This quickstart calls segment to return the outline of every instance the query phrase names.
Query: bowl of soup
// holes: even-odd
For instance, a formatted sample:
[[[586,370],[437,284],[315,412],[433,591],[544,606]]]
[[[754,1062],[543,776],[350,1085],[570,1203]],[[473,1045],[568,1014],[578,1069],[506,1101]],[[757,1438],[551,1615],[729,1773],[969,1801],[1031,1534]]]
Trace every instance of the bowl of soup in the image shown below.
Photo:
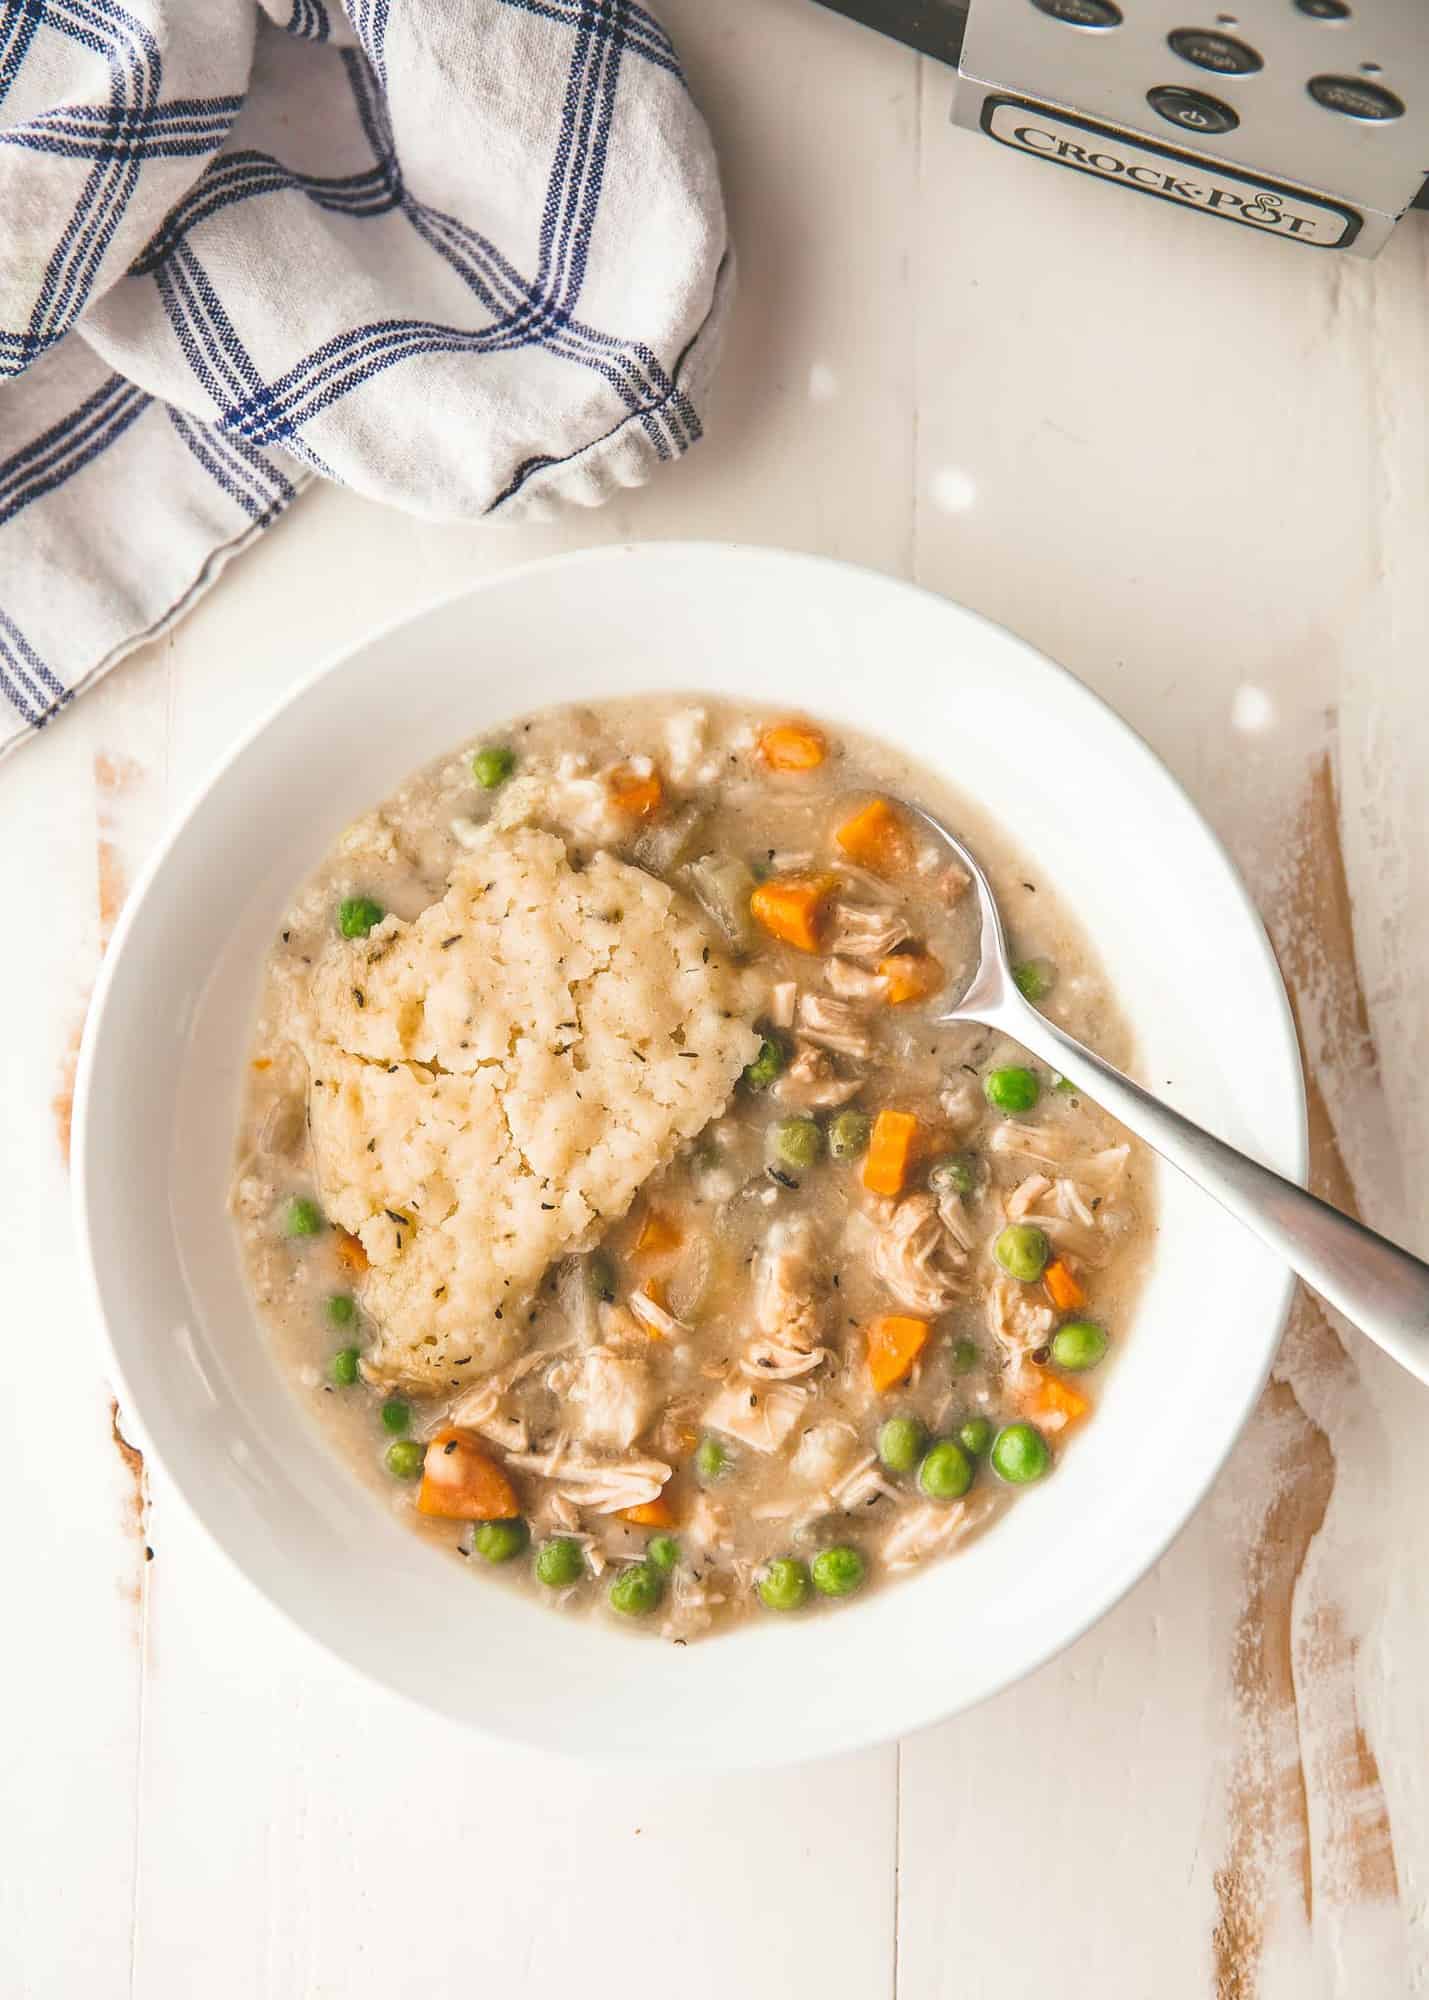
[[[764,550],[649,546],[570,557],[498,578],[321,669],[227,759],[150,866],[108,958],[83,1057],[75,1135],[80,1228],[127,1404],[199,1519],[259,1588],[330,1650],[386,1686],[493,1735],[591,1757],[736,1766],[814,1756],[917,1728],[1001,1688],[1073,1639],[1150,1565],[1209,1488],[1269,1368],[1290,1292],[1285,1272],[1064,1081],[999,1034],[939,1018],[974,969],[977,931],[963,872],[900,808],[909,799],[942,815],[985,862],[1006,918],[1023,991],[1065,1027],[1233,1140],[1292,1174],[1303,1170],[1303,1104],[1294,1036],[1270,947],[1228,861],[1164,766],[1088,691],[1019,641],[946,601],[849,567]]]

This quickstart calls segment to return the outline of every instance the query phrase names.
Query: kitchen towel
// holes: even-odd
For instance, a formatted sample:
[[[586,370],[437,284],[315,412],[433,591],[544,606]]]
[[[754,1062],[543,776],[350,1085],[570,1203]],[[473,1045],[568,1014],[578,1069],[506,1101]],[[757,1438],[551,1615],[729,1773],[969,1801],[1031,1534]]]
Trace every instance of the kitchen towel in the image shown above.
[[[121,656],[179,615],[315,475],[432,519],[464,520],[567,500],[593,505],[693,444],[730,280],[723,208],[711,144],[664,28],[634,0],[346,0],[68,0],[0,0],[0,755],[49,721]]]

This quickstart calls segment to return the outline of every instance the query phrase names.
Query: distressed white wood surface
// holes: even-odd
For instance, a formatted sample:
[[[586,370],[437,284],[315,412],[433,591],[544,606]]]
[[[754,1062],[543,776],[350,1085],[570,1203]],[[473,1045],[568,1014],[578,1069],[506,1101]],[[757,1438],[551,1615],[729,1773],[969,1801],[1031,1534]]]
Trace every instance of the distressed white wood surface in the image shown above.
[[[1061,1661],[980,1711],[894,1749],[770,1778],[629,1783],[486,1750],[358,1685],[261,1606],[112,1434],[109,1391],[73,1275],[62,1142],[66,1068],[106,930],[155,835],[226,743],[311,661],[464,580],[548,550],[635,536],[709,535],[822,549],[916,577],[1013,626],[1066,662],[1143,731],[1188,785],[1247,871],[1294,983],[1317,1086],[1318,1176],[1429,1251],[1429,809],[1429,230],[1408,224],[1376,265],[1318,259],[1035,169],[946,128],[947,78],[803,0],[667,0],[666,11],[721,144],[742,263],[742,294],[708,440],[687,464],[603,513],[542,527],[436,530],[327,491],[309,495],[172,637],[133,661],[0,774],[2,904],[0,1487],[9,1521],[0,1776],[0,1994],[84,2000],[419,1994],[773,1996],[806,1991],[830,2000],[1098,1993],[1112,2000],[1391,2000],[1428,1990],[1429,1403],[1352,1334],[1301,1308],[1271,1389],[1211,1500],[1152,1576]]]

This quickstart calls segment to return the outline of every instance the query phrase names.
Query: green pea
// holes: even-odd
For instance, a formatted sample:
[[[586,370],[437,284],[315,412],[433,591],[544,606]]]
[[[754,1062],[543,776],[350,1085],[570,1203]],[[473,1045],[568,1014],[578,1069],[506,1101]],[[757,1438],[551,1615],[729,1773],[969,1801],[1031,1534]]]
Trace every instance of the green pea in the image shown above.
[[[980,1416],[968,1419],[958,1430],[958,1439],[964,1450],[976,1457],[984,1455],[992,1442],[993,1427],[989,1419]]]
[[[991,1107],[1006,1113],[1017,1113],[1029,1111],[1036,1105],[1040,1092],[1040,1086],[1034,1073],[1026,1067],[1013,1065],[993,1069],[984,1080],[984,1094]]]
[[[720,1480],[729,1468],[729,1455],[726,1448],[718,1438],[707,1435],[701,1439],[694,1458],[694,1471],[701,1483],[708,1485]]]
[[[1052,1361],[1059,1367],[1075,1372],[1093,1368],[1104,1358],[1108,1347],[1108,1334],[1099,1324],[1085,1320],[1071,1320],[1061,1326],[1053,1336],[1050,1347]]]
[[[354,1300],[349,1294],[336,1294],[328,1297],[325,1303],[325,1314],[329,1324],[340,1328],[352,1325],[356,1318],[356,1305]]]
[[[661,1533],[651,1537],[645,1548],[645,1560],[662,1574],[667,1574],[674,1569],[679,1557],[679,1544],[672,1535]]]
[[[771,1165],[798,1170],[806,1170],[817,1163],[823,1152],[823,1135],[818,1125],[809,1117],[790,1117],[778,1121],[768,1129],[766,1136],[766,1154]]]
[[[657,1608],[663,1594],[664,1582],[660,1572],[647,1562],[643,1561],[627,1566],[613,1579],[608,1592],[608,1600],[613,1609],[626,1616],[645,1616]]]
[[[474,1530],[472,1543],[473,1551],[487,1561],[493,1563],[502,1563],[512,1560],[524,1552],[529,1542],[529,1530],[525,1521],[518,1517],[509,1519],[479,1522]]]
[[[1034,1225],[1021,1223],[1009,1225],[1001,1231],[994,1244],[994,1254],[999,1264],[1013,1277],[1028,1283],[1034,1282],[1041,1277],[1051,1255],[1050,1242],[1044,1231]]]
[[[811,1568],[813,1586],[820,1594],[831,1597],[844,1597],[856,1591],[865,1579],[866,1569],[863,1556],[855,1549],[845,1544],[823,1550],[814,1558]]]
[[[879,1459],[886,1469],[897,1474],[903,1474],[913,1470],[923,1452],[926,1435],[923,1425],[913,1417],[891,1417],[882,1424],[877,1435],[877,1447]]]
[[[999,1431],[992,1446],[991,1463],[994,1471],[1005,1483],[1022,1484],[1034,1482],[1045,1474],[1051,1462],[1051,1452],[1042,1434],[1029,1422],[1015,1422]]]
[[[338,925],[341,935],[348,939],[365,938],[375,926],[381,922],[385,914],[383,907],[368,897],[343,899],[339,906]]]
[[[608,1303],[614,1302],[617,1295],[617,1276],[614,1260],[602,1249],[591,1254],[587,1261],[586,1274],[590,1291],[595,1299]]]
[[[797,1609],[807,1600],[810,1588],[810,1574],[806,1564],[795,1558],[780,1558],[767,1563],[757,1584],[759,1596],[767,1608],[782,1612]]]
[[[510,777],[515,766],[515,753],[507,746],[486,746],[475,753],[472,759],[472,770],[475,780],[484,790],[496,790]]]
[[[767,1036],[763,1041],[756,1056],[743,1072],[743,1081],[750,1091],[761,1092],[767,1090],[782,1072],[786,1064],[785,1052],[780,1042]]]
[[[419,1441],[411,1439],[403,1439],[391,1445],[385,1455],[385,1465],[394,1478],[406,1480],[414,1479],[422,1473],[425,1457],[425,1449]]]
[[[918,1486],[928,1498],[935,1500],[953,1500],[959,1498],[968,1490],[973,1478],[973,1466],[962,1448],[954,1439],[944,1438],[932,1445],[918,1470]]]
[[[961,1338],[951,1348],[949,1357],[952,1371],[960,1375],[974,1371],[981,1363],[981,1353],[976,1343],[969,1338]]]
[[[535,1556],[534,1569],[537,1580],[544,1586],[554,1589],[568,1589],[582,1578],[585,1566],[580,1544],[569,1537],[554,1537],[542,1543]]]
[[[330,1363],[330,1373],[333,1381],[337,1386],[346,1387],[355,1385],[359,1379],[359,1351],[355,1348],[346,1348],[334,1354]]]
[[[1023,996],[1034,1003],[1040,1002],[1050,994],[1056,982],[1056,969],[1050,960],[1040,956],[1013,966],[1013,979]]]
[[[399,1434],[403,1433],[409,1428],[411,1411],[407,1402],[397,1398],[392,1398],[384,1402],[381,1411],[381,1424],[388,1433]]]
[[[1079,1095],[1078,1086],[1067,1076],[1058,1076],[1054,1084],[1054,1090],[1059,1094],[1070,1097]]]
[[[940,1197],[954,1195],[964,1198],[971,1196],[976,1190],[978,1177],[976,1165],[969,1155],[957,1155],[940,1160],[929,1170],[928,1183],[930,1190]]]
[[[323,1227],[323,1218],[316,1203],[307,1197],[294,1197],[288,1202],[284,1216],[284,1230],[286,1235],[292,1238],[306,1237],[318,1234]]]
[[[868,1115],[859,1111],[847,1109],[838,1113],[829,1123],[827,1136],[829,1153],[835,1159],[860,1158],[866,1150],[871,1131],[872,1121]]]

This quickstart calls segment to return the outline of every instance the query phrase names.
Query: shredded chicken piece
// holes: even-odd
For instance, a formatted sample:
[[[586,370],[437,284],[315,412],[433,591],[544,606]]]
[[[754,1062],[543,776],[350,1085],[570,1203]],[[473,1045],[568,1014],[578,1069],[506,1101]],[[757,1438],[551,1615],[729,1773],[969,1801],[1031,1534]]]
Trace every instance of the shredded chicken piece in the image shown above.
[[[876,973],[868,971],[851,960],[835,956],[827,959],[824,970],[826,983],[834,994],[843,1000],[872,1002],[881,1000],[887,986],[887,979]]]
[[[525,1421],[502,1406],[512,1389],[530,1373],[551,1363],[565,1349],[537,1349],[487,1376],[474,1385],[445,1412],[435,1415],[426,1429],[429,1435],[446,1422],[474,1431],[508,1452],[523,1452],[529,1449],[529,1437]]]
[[[901,1304],[911,1311],[935,1316],[948,1310],[967,1285],[968,1252],[949,1233],[932,1195],[922,1191],[902,1199],[875,1239],[872,1262],[876,1273]]]
[[[957,1248],[964,1253],[970,1253],[978,1238],[966,1204],[962,1197],[953,1192],[939,1197],[937,1207],[939,1218],[945,1230]]]
[[[806,1352],[789,1349],[769,1340],[757,1339],[746,1347],[739,1361],[740,1374],[749,1380],[773,1382],[798,1379],[813,1372],[831,1357],[831,1350],[821,1346],[815,1347]]]
[[[715,1589],[707,1571],[697,1579],[686,1565],[679,1565],[672,1575],[668,1610],[660,1628],[664,1637],[687,1639],[703,1632],[712,1624],[715,1609],[725,1601],[723,1593]]]
[[[788,1383],[775,1382],[760,1390],[741,1379],[728,1385],[705,1410],[703,1417],[704,1426],[730,1436],[764,1454],[779,1451],[797,1422],[809,1392]]]
[[[668,775],[675,784],[681,786],[696,782],[709,782],[719,766],[710,762],[707,744],[708,712],[702,708],[679,710],[667,720],[665,727],[665,762]]]
[[[830,1420],[811,1426],[803,1435],[793,1456],[790,1469],[794,1479],[806,1486],[816,1488],[832,1497],[833,1486],[847,1471],[850,1458],[857,1447],[858,1436],[853,1426],[845,1422]]]
[[[1041,1173],[1026,1177],[1007,1199],[1008,1219],[1040,1227],[1058,1252],[1069,1254],[1094,1267],[1105,1263],[1112,1247],[1105,1241],[1096,1214],[1075,1182],[1064,1179],[1053,1181]]]
[[[567,1402],[578,1412],[577,1425],[589,1442],[620,1450],[628,1449],[653,1415],[658,1395],[648,1364],[635,1355],[621,1354],[601,1345],[586,1351],[566,1392]]]
[[[940,1094],[939,1104],[949,1127],[950,1137],[960,1137],[974,1126],[982,1115],[983,1107],[982,1093],[975,1080],[966,1076],[960,1076],[946,1083]]]
[[[643,1287],[629,1294],[628,1304],[631,1314],[649,1331],[666,1340],[673,1339],[691,1330],[662,1306]]]
[[[817,1332],[818,1310],[811,1288],[815,1246],[814,1230],[808,1217],[777,1223],[770,1230],[756,1277],[754,1305],[755,1322],[761,1332],[809,1345]]]
[[[511,1454],[506,1461],[511,1468],[560,1483],[558,1492],[582,1509],[598,1513],[618,1512],[656,1499],[672,1475],[671,1465],[654,1459],[632,1458],[621,1460],[601,1459],[573,1450],[564,1436],[546,1453]]]
[[[1045,1194],[1051,1191],[1053,1184],[1048,1175],[1036,1174],[1025,1178],[1009,1196],[1006,1203],[1006,1212],[1010,1222],[1020,1222]]]
[[[885,1480],[880,1470],[876,1454],[869,1453],[835,1483],[830,1492],[830,1499],[834,1505],[846,1512],[852,1512],[880,1496],[895,1500],[900,1497],[898,1490]]]
[[[833,954],[866,962],[875,962],[909,939],[912,933],[907,923],[891,905],[863,905],[840,899],[831,905],[827,947]]]
[[[555,1532],[574,1535],[580,1528],[579,1510],[572,1501],[563,1494],[552,1492],[547,1496],[543,1505],[538,1511],[541,1522]]]
[[[860,1079],[844,1079],[838,1075],[829,1056],[822,1049],[806,1046],[801,1048],[773,1088],[772,1094],[781,1104],[797,1109],[826,1109],[837,1108],[849,1102],[863,1086]]]
[[[990,1285],[985,1308],[986,1325],[1009,1357],[1011,1377],[1015,1378],[1022,1371],[1031,1353],[1046,1343],[1055,1325],[1055,1314],[1031,1288],[999,1271]]]
[[[865,1060],[872,1053],[872,1039],[868,1027],[853,1007],[846,1002],[811,993],[800,995],[797,1017],[798,1030],[805,1040],[815,1045],[856,1060]]]
[[[793,1027],[798,993],[797,982],[791,980],[778,982],[771,988],[769,1011],[769,1018],[772,1025],[778,1028],[787,1029]]]
[[[948,1504],[928,1503],[910,1508],[895,1518],[883,1540],[881,1554],[884,1568],[891,1571],[909,1568],[931,1556],[945,1554],[960,1542],[986,1510],[986,1499],[979,1502],[964,1500]]]
[[[682,1532],[683,1538],[692,1548],[704,1551],[724,1551],[732,1547],[732,1530],[728,1507],[707,1493],[701,1493],[689,1514]]]
[[[949,907],[956,906],[971,885],[971,876],[957,863],[950,863],[936,883],[938,893]]]
[[[988,1150],[996,1154],[1021,1156],[1036,1161],[1039,1166],[1065,1169],[1075,1181],[1090,1184],[1102,1192],[1110,1192],[1120,1180],[1130,1154],[1130,1145],[1111,1146],[1090,1154],[1079,1152],[1077,1138],[1049,1125],[1038,1125],[1008,1119],[999,1123],[988,1140]]]

